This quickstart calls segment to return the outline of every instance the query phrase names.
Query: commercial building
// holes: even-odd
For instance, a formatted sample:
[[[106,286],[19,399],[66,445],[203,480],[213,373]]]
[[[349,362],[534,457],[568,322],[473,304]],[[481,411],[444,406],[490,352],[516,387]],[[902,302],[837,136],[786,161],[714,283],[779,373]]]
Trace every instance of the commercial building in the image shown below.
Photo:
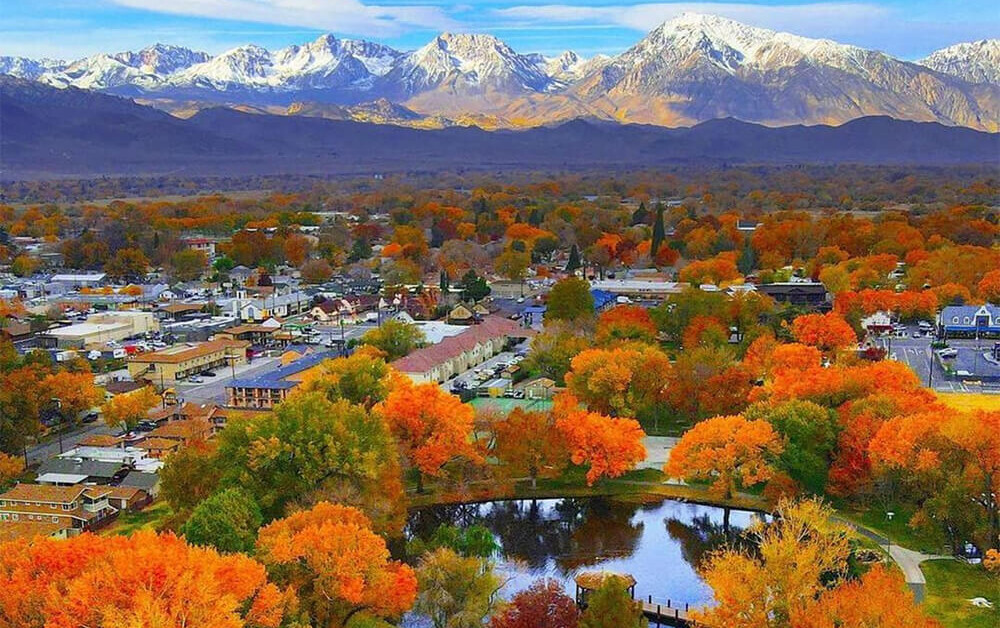
[[[938,314],[938,321],[939,334],[953,336],[972,336],[987,337],[1000,336],[1000,306],[986,304],[982,305],[947,306]]]
[[[173,386],[179,381],[209,370],[228,368],[246,363],[246,349],[250,346],[249,342],[225,339],[221,339],[200,343],[187,343],[176,345],[160,351],[138,354],[129,359],[128,366],[129,375],[134,379],[144,379],[163,389]]]
[[[785,303],[795,305],[800,305],[816,309],[828,309],[831,305],[828,291],[822,283],[802,281],[804,282],[786,282],[763,284],[757,286],[757,291],[770,297],[780,303]]]
[[[525,336],[528,332],[515,322],[504,318],[488,316],[479,324],[470,326],[467,330],[457,335],[445,338],[440,343],[419,349],[391,364],[395,369],[407,375],[416,382],[444,382],[452,376],[468,370],[501,352],[511,338]]]
[[[50,330],[42,337],[44,345],[60,348],[82,348],[92,345],[100,345],[112,341],[119,341],[159,330],[159,322],[152,313],[139,311],[117,311],[92,315],[84,322]]]

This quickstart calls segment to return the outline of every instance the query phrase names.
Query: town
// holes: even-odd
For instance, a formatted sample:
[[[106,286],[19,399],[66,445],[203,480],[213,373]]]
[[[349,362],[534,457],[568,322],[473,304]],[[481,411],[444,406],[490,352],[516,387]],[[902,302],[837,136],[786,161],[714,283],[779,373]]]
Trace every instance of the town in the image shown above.
[[[67,543],[129,535],[132,543],[177,543],[212,549],[211,570],[246,552],[269,568],[237,601],[273,618],[326,617],[330,626],[351,625],[354,614],[385,623],[416,615],[434,618],[434,626],[528,626],[503,617],[529,599],[566,601],[568,616],[637,599],[634,622],[713,626],[764,625],[731,623],[722,592],[774,568],[726,543],[746,533],[783,551],[823,554],[801,579],[816,585],[795,602],[797,612],[820,616],[857,594],[873,601],[883,593],[913,625],[987,625],[997,620],[993,569],[1000,568],[997,490],[1000,474],[1000,254],[996,178],[972,171],[919,173],[929,197],[913,201],[912,182],[868,184],[875,171],[815,173],[816,183],[781,194],[788,172],[748,171],[474,182],[436,187],[419,178],[361,178],[289,192],[225,193],[103,202],[30,200],[45,188],[0,208],[0,543]],[[646,508],[666,524],[672,543],[703,558],[672,566],[703,584],[678,588],[643,569],[633,522]],[[329,551],[356,553],[367,574],[352,585],[350,567],[324,564]],[[452,608],[427,592],[456,586],[456,576],[469,581]],[[330,595],[299,584],[314,577],[335,583]],[[599,508],[594,501],[629,495],[642,500]],[[515,606],[497,604],[500,582],[508,582]],[[860,201],[829,194],[850,180]],[[331,550],[306,535],[315,533],[347,544]],[[762,512],[778,512],[784,524],[763,528]],[[793,543],[794,526],[814,526],[817,532]],[[549,539],[529,548],[516,529]],[[470,624],[446,623],[461,612],[477,618]],[[17,624],[17,614],[0,603],[0,616]],[[963,600],[951,599],[944,586],[961,587]],[[608,554],[588,534],[607,535]],[[833,572],[844,583],[818,585]],[[404,539],[389,557],[388,540]]]

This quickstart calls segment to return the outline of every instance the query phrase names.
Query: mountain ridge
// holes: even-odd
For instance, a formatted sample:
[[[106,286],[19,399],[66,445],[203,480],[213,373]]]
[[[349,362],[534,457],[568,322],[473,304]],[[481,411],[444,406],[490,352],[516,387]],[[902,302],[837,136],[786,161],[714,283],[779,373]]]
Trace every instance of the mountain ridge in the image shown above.
[[[1000,134],[882,117],[861,118],[839,126],[791,126],[772,128],[732,119],[717,119],[686,128],[576,120],[564,124],[520,130],[487,131],[470,126],[427,130],[346,120],[244,112],[225,107],[208,108],[185,120],[120,97],[74,88],[61,89],[22,79],[0,77],[0,129],[0,180],[31,179],[68,176],[85,177],[196,173],[200,175],[286,174],[342,174],[483,169],[506,170],[624,169],[684,164],[916,164],[931,165],[995,163],[1000,150]],[[372,115],[382,115],[390,102],[375,103]]]
[[[138,51],[94,55],[71,63],[0,56],[0,71],[63,88],[71,86],[140,98],[159,107],[193,110],[216,104],[290,110],[295,103],[312,103],[298,111],[320,110],[322,105],[353,106],[384,100],[419,114],[420,119],[388,118],[383,121],[424,127],[473,124],[491,128],[517,128],[546,125],[582,117],[667,126],[684,126],[726,115],[766,125],[841,123],[860,117],[881,115],[995,131],[1000,127],[1000,39],[960,44],[937,51],[919,63],[902,61],[882,52],[760,28],[712,15],[687,13],[659,25],[618,56],[584,59],[571,50],[554,57],[520,53],[492,34],[442,33],[418,49],[405,52],[373,42],[322,35],[313,41],[272,51],[249,43],[215,55],[159,44]]]

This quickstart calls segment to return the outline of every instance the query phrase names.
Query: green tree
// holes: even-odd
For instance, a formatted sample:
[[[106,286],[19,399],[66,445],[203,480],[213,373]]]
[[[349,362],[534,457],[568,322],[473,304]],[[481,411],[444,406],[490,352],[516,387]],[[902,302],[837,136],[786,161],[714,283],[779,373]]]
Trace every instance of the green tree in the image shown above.
[[[521,366],[531,373],[549,378],[562,386],[566,374],[570,369],[571,361],[578,353],[593,346],[593,329],[570,322],[559,320],[547,322],[542,331],[531,340],[531,349]]]
[[[321,363],[299,387],[301,392],[320,391],[332,402],[342,399],[369,409],[386,398],[391,385],[390,369],[384,359],[373,349],[360,348],[348,357],[327,360]]]
[[[770,423],[786,440],[786,445],[777,462],[777,466],[809,491],[816,494],[823,494],[833,451],[836,444],[839,430],[836,412],[808,401],[791,400],[772,407],[767,404],[753,405],[745,411],[746,419],[763,419]]]
[[[571,247],[567,264],[565,269],[567,273],[573,273],[582,266],[579,250],[575,243]]]
[[[502,581],[494,574],[491,563],[475,558],[465,558],[449,548],[440,548],[424,555],[416,569],[419,591],[414,608],[415,612],[427,616],[435,628],[481,628],[484,621],[494,609]]]
[[[39,263],[37,260],[27,255],[22,254],[16,257],[11,264],[11,272],[18,277],[29,277],[37,270]]]
[[[173,510],[183,517],[192,511],[202,501],[216,491],[221,475],[221,463],[213,443],[193,442],[171,455],[160,472],[161,489],[160,494]]]
[[[622,577],[613,575],[605,578],[600,587],[588,593],[587,606],[580,619],[579,628],[647,628],[648,623],[643,614],[641,603],[632,599],[628,589],[628,584]]]
[[[113,258],[106,263],[104,269],[110,278],[121,281],[139,281],[145,276],[149,268],[149,261],[141,250],[134,248],[123,248],[118,251]]]
[[[196,506],[190,517],[180,530],[190,544],[204,546],[212,546],[224,553],[251,552],[255,544],[258,530],[262,524],[263,520],[259,506],[247,492],[238,488],[230,488],[214,494]]]
[[[640,202],[639,206],[633,213],[631,217],[631,225],[634,226],[647,224],[649,219],[649,213],[644,202]]]
[[[234,260],[227,256],[224,255],[216,258],[212,265],[215,270],[221,273],[227,273],[236,266]]]
[[[171,265],[173,269],[173,277],[179,281],[191,281],[199,278],[204,273],[208,266],[208,259],[206,254],[202,251],[194,249],[184,249],[174,253],[171,257]]]
[[[694,287],[689,287],[679,294],[672,295],[665,302],[650,310],[650,314],[660,331],[672,338],[679,340],[692,321],[697,317],[712,317],[727,325],[730,321],[730,311],[728,298],[723,292],[707,292]]]
[[[747,239],[746,243],[737,261],[737,266],[740,272],[745,276],[750,274],[756,269],[757,263],[757,256],[749,239]]]
[[[664,243],[665,239],[664,210],[664,206],[658,202],[656,209],[656,216],[653,228],[651,242],[650,255],[655,259],[656,255],[660,248]]]
[[[361,338],[361,343],[372,346],[386,353],[386,360],[391,362],[407,355],[424,344],[425,337],[422,331],[416,326],[412,324],[394,320],[390,320],[384,323],[379,327],[366,332]]]
[[[484,298],[490,294],[491,290],[487,284],[486,280],[478,275],[474,270],[470,269],[463,276],[461,281],[462,295],[462,300],[467,301],[476,302]]]
[[[582,278],[569,277],[561,280],[553,286],[548,296],[545,316],[546,320],[556,320],[573,321],[592,316],[595,310],[593,296],[590,291],[590,284]]]
[[[337,501],[363,509],[375,520],[383,514],[378,508],[394,508],[400,500],[399,468],[396,447],[384,423],[364,408],[344,400],[331,401],[321,391],[297,392],[280,404],[270,413],[232,420],[219,437],[219,457],[227,462],[221,484],[225,487],[241,487],[252,495],[267,519],[282,515],[290,501],[311,502],[317,497],[337,497]]]

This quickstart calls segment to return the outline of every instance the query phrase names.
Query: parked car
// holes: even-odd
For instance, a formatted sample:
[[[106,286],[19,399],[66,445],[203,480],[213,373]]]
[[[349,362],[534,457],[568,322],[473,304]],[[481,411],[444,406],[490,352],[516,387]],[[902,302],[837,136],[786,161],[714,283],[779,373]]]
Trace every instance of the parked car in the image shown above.
[[[206,371],[200,374],[203,376],[208,377],[215,377],[216,373],[212,371]]]
[[[205,380],[197,376],[193,376],[195,377],[190,377],[188,380],[189,383],[201,383]]]

